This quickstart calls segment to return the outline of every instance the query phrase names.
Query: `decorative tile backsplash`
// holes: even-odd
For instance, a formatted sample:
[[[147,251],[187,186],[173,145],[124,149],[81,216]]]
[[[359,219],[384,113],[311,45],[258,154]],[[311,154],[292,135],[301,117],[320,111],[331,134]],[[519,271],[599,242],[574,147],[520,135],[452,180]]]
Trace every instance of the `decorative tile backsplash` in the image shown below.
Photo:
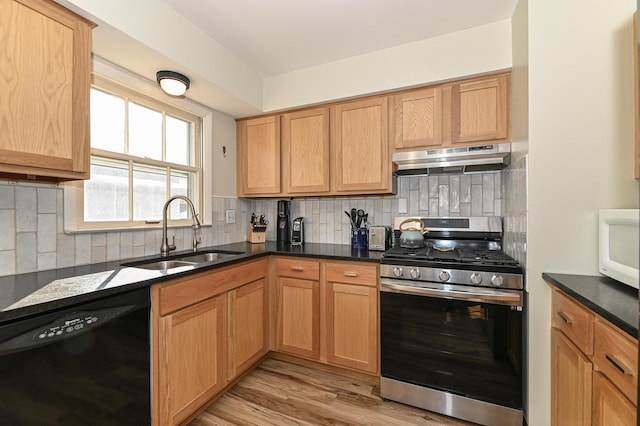
[[[0,227],[3,231],[0,246],[0,276],[123,259],[148,255],[159,254],[162,236],[162,229],[64,234],[63,226],[63,188],[41,185],[0,184]],[[202,246],[222,244],[245,240],[250,200],[242,200],[231,198],[213,198],[212,203],[213,226],[205,226],[197,232]],[[171,228],[167,232],[170,239],[175,235],[175,243],[178,250],[186,250],[192,246],[193,230],[189,227]],[[225,213],[227,209],[236,209],[236,224],[225,224]]]
[[[505,216],[505,249],[523,263],[526,233],[526,165],[521,162],[499,173],[487,173],[468,175],[412,176],[398,177],[398,194],[394,196],[371,196],[316,198],[300,198],[291,201],[291,220],[299,216],[305,217],[305,242],[350,244],[350,223],[344,212],[354,208],[362,209],[369,213],[369,223],[376,225],[392,225],[394,216]],[[4,230],[0,245],[0,276],[157,254],[161,243],[161,229],[65,234],[63,228],[63,188],[53,186],[0,183],[0,229]],[[264,214],[270,223],[267,229],[267,240],[276,241],[277,199],[260,199],[212,198],[212,226],[205,226],[199,232],[202,246],[246,241],[250,213]],[[169,238],[174,236],[179,251],[191,248],[192,228],[169,228]],[[235,225],[224,222],[226,210],[235,210]]]

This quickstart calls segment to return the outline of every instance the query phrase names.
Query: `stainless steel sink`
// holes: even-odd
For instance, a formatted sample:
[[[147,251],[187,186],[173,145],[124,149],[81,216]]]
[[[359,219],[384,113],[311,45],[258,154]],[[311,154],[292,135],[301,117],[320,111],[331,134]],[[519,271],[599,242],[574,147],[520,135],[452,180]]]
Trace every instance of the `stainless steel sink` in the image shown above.
[[[231,258],[245,253],[242,252],[217,251],[212,250],[210,251],[197,252],[190,254],[184,254],[180,256],[176,256],[169,259],[153,259],[145,261],[133,262],[122,264],[123,266],[153,270],[165,271],[176,268],[187,267],[197,268],[218,260]]]

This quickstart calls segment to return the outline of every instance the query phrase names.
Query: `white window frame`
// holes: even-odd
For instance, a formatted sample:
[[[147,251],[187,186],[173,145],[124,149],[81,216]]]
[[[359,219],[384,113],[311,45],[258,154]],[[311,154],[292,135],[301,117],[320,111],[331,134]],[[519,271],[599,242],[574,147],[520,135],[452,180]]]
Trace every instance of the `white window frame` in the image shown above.
[[[123,87],[125,91],[134,91],[134,95],[127,97],[132,101],[156,109],[162,106],[153,104],[157,102],[172,106],[175,110],[167,112],[171,115],[181,118],[179,113],[173,114],[181,110],[202,118],[200,134],[202,139],[195,141],[201,145],[200,154],[200,169],[199,173],[200,189],[197,199],[192,200],[196,206],[196,210],[201,216],[202,225],[211,225],[212,218],[211,209],[212,191],[211,187],[212,175],[212,159],[211,150],[213,146],[212,136],[213,111],[198,103],[185,98],[173,98],[164,94],[155,83],[141,77],[104,60],[94,56],[93,61],[93,73],[98,89],[108,92],[112,91],[118,96],[124,96],[117,91],[118,86]],[[83,218],[84,214],[83,199],[84,181],[64,183],[64,229],[66,233],[83,232],[135,230],[161,228],[161,221],[157,222],[128,221],[118,222],[85,222]],[[191,226],[191,219],[169,220],[168,227]],[[108,157],[132,161],[135,157],[124,154],[109,153]],[[103,151],[92,149],[92,155],[100,156]],[[143,164],[154,164],[152,160],[145,159]],[[197,169],[179,165],[179,169]]]

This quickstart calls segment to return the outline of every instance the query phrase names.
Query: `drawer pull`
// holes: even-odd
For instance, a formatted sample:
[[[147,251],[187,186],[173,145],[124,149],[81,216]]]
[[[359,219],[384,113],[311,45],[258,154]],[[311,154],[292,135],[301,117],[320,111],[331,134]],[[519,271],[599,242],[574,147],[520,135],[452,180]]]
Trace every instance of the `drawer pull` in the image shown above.
[[[631,371],[629,370],[619,361],[612,355],[606,354],[606,359],[612,364],[622,373],[626,375],[632,376],[633,375]]]
[[[291,270],[295,272],[304,272],[305,268],[304,267],[296,266],[291,266]]]
[[[344,273],[343,271],[343,276],[348,277],[357,277],[359,274],[357,272],[353,272],[345,271]]]
[[[568,317],[568,316],[561,311],[558,311],[557,313],[563,321],[567,324],[571,325],[572,323],[572,319]]]

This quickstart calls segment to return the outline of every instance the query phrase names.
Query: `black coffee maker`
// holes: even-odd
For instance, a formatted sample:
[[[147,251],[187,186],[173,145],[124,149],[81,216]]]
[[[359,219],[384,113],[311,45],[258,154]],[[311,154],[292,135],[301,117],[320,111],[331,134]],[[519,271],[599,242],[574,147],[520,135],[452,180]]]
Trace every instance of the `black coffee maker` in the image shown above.
[[[277,244],[290,244],[290,221],[289,217],[290,213],[290,201],[286,200],[279,200],[278,205],[277,230],[276,228],[277,236]]]

